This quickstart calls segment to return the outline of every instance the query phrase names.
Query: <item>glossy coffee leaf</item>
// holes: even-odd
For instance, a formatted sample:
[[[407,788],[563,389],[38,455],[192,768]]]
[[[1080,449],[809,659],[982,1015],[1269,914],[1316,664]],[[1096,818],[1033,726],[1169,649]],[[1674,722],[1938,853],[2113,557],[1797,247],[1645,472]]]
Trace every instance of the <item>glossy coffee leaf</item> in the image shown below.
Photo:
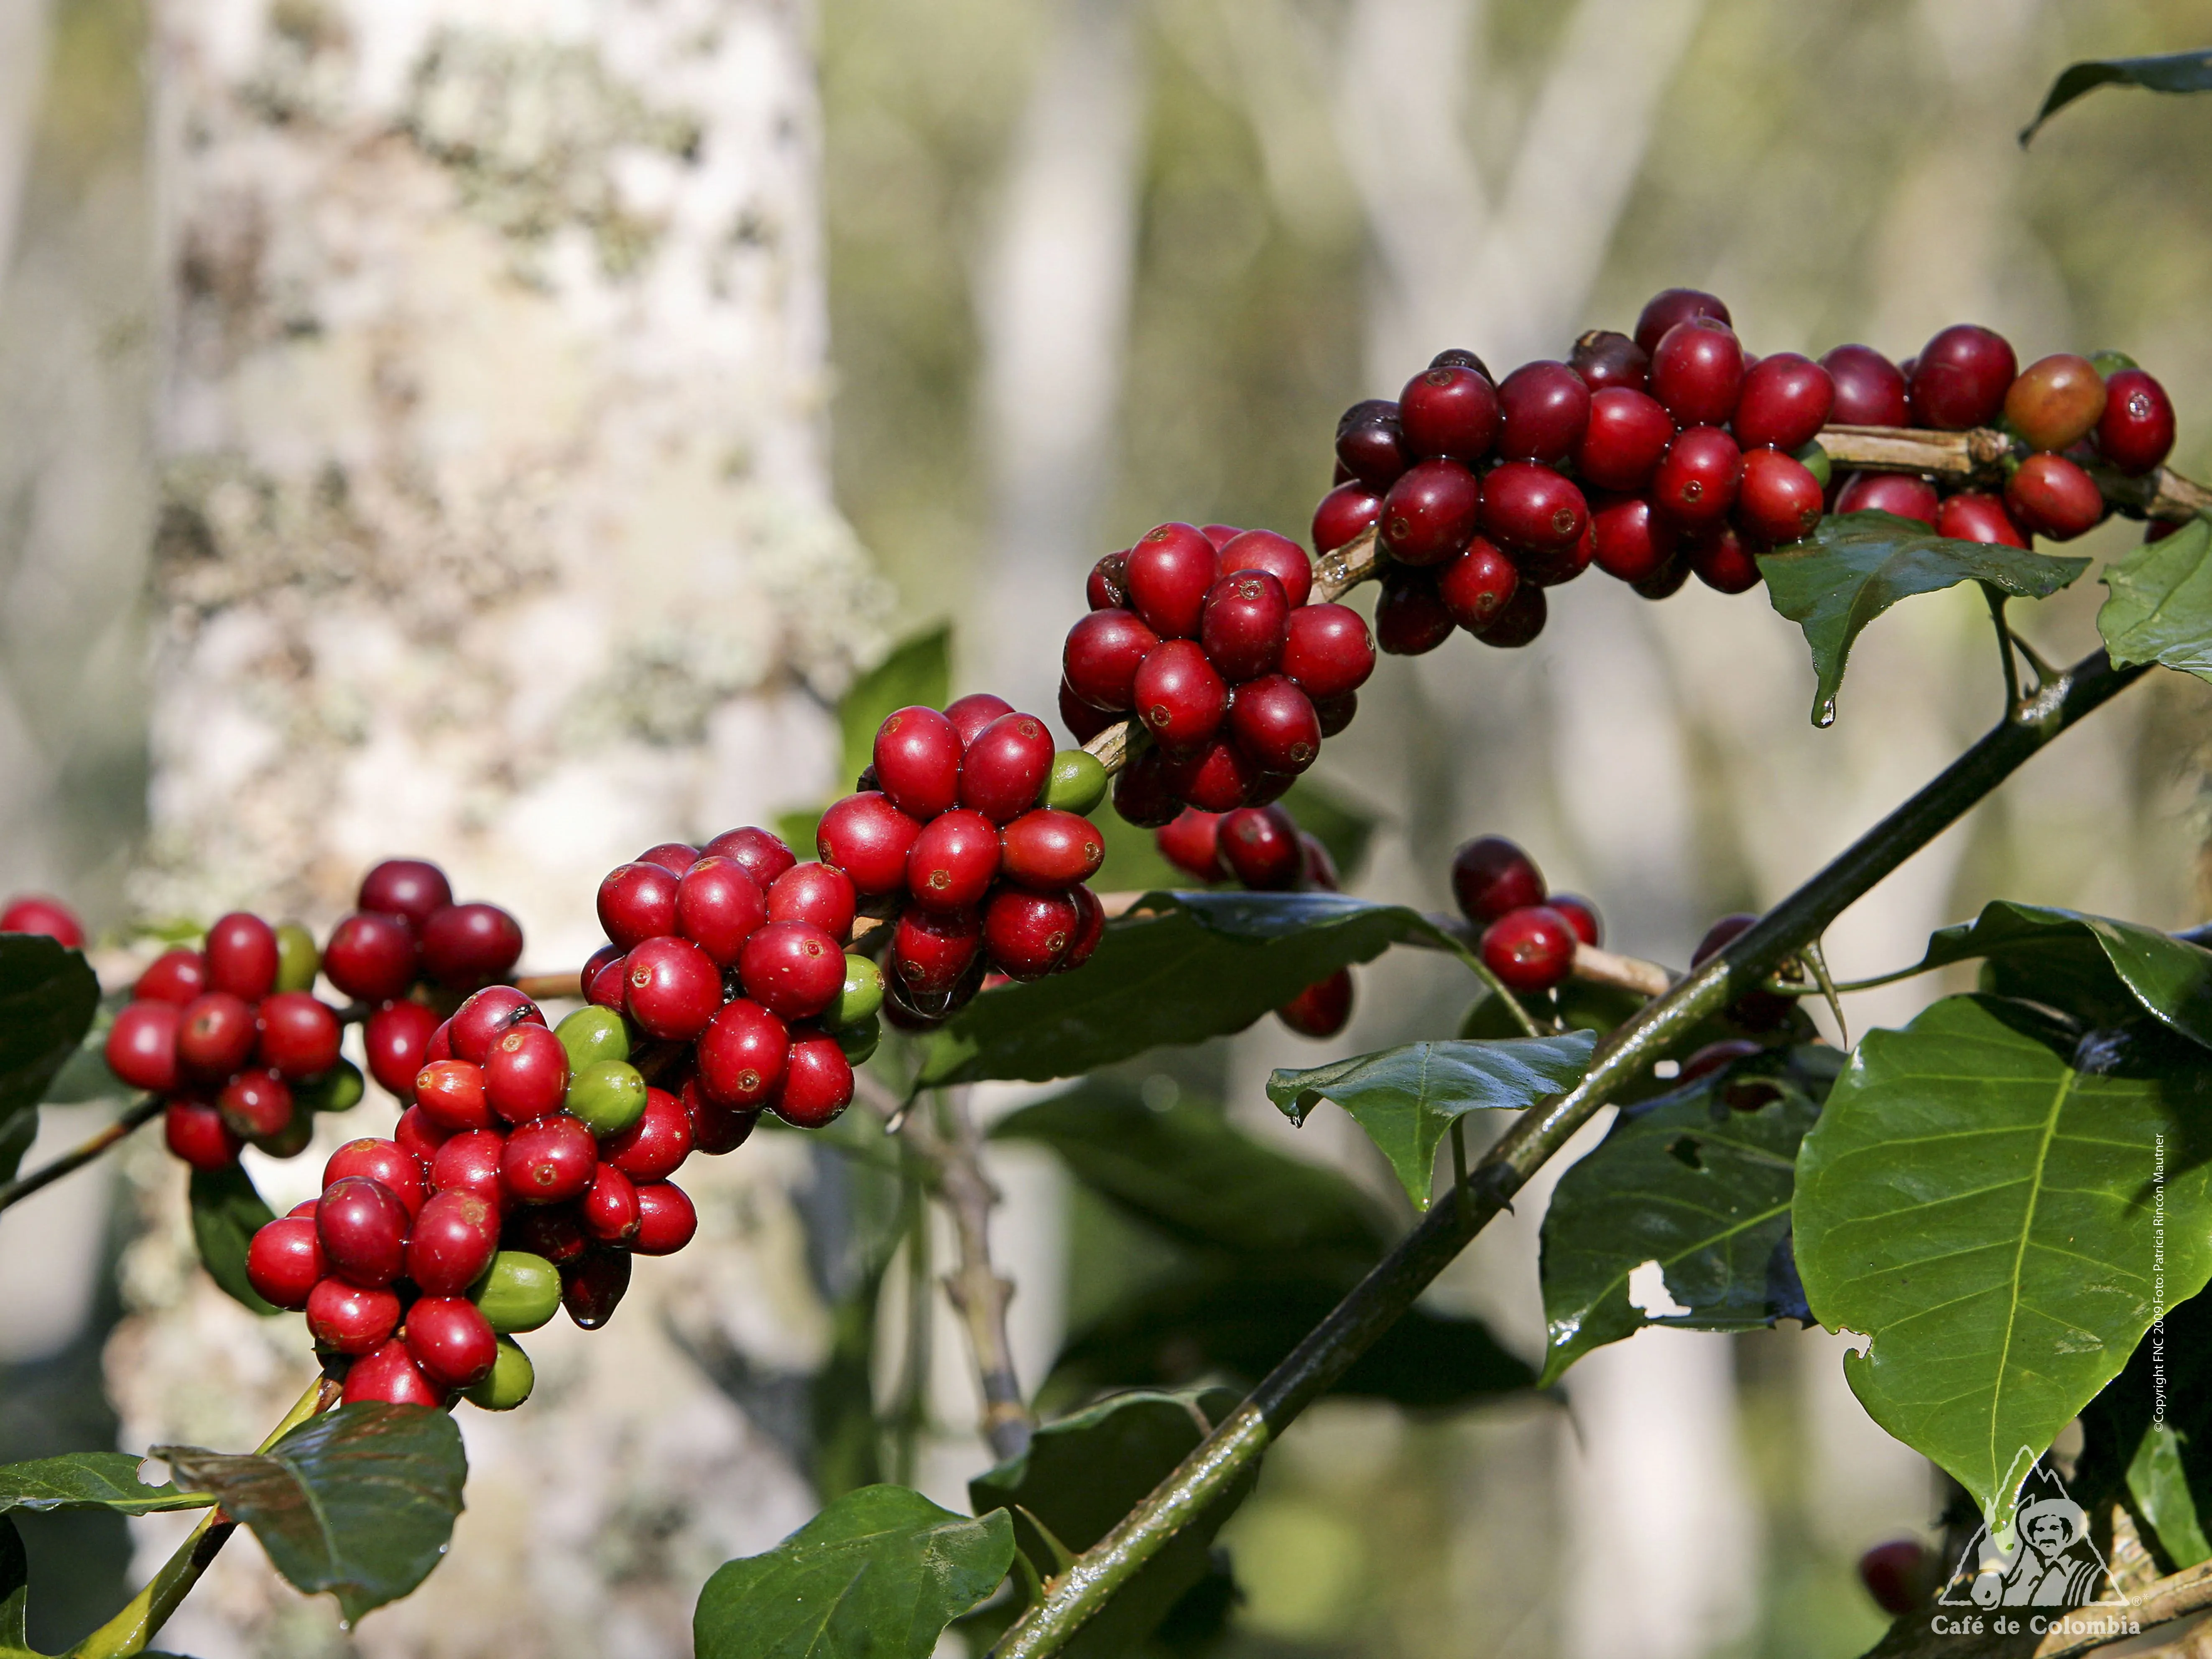
[[[143,1459],[119,1452],[86,1452],[69,1454],[0,1467],[0,1511],[19,1510],[37,1512],[61,1510],[105,1509],[128,1515],[208,1506],[216,1500],[210,1495],[171,1485],[151,1485],[138,1478]]]
[[[460,1510],[467,1466],[459,1429],[447,1412],[424,1407],[361,1403],[342,1407],[293,1428],[264,1454],[231,1455],[194,1448],[155,1448],[182,1481],[216,1495],[226,1512],[251,1528],[276,1570],[302,1593],[331,1592],[349,1621],[413,1591],[442,1558]]]
[[[859,676],[840,702],[837,711],[843,769],[840,794],[851,788],[859,774],[872,763],[875,735],[883,720],[899,708],[917,705],[940,708],[949,701],[951,629],[942,625],[899,643],[877,666]],[[811,836],[804,848],[794,842],[802,858],[809,856]]]
[[[697,1659],[928,1659],[946,1625],[990,1594],[1004,1578],[1016,1552],[1011,1517],[1001,1512],[974,1519],[949,1511],[907,1488],[880,1484],[846,1493],[770,1551],[726,1563],[708,1580],[695,1610],[693,1626]]]
[[[2084,1040],[2020,1002],[1966,995],[1934,1004],[1902,1031],[1875,1030],[1863,1040],[1800,1151],[1793,1215],[1796,1255],[1813,1311],[1826,1326],[1869,1336],[1868,1349],[1844,1360],[1850,1385],[1878,1424],[1949,1471],[1975,1498],[1993,1532],[2008,1528],[2021,1480],[2063,1426],[2118,1374],[2155,1315],[2157,1174],[2164,1160],[2164,1291],[2170,1301],[2195,1294],[2212,1274],[2212,1075],[2197,1050],[2153,1024]]]
[[[2124,1369],[2081,1413],[2085,1443],[2075,1486],[2106,1488],[2124,1481],[2139,1528],[2166,1570],[2179,1570],[2212,1558],[2212,1296],[2200,1294],[2172,1309],[2140,1341]]]
[[[1080,970],[981,994],[927,1041],[919,1087],[992,1078],[1042,1081],[1079,1075],[1157,1047],[1194,1043],[1241,1030],[1342,967],[1371,959],[1402,938],[1440,938],[1419,911],[1327,893],[1222,892],[1148,893],[1132,913],[1110,921],[1094,957]]]
[[[2147,927],[2059,908],[1998,901],[1986,906],[1974,922],[1946,928],[1932,936],[1922,967],[1931,968],[1980,957],[1988,963],[1986,988],[1996,994],[2051,1006],[2091,1025],[2118,1024],[2147,1012],[2183,1036],[2212,1047],[2212,950]]]
[[[269,1315],[277,1311],[254,1291],[246,1272],[247,1255],[254,1232],[275,1217],[243,1168],[234,1164],[217,1170],[193,1170],[188,1187],[192,1230],[202,1263],[216,1283],[235,1300],[258,1314]]]
[[[0,1180],[12,1178],[36,1133],[36,1107],[92,1024],[100,1000],[97,979],[82,954],[42,935],[0,933]]]
[[[2024,148],[2041,125],[2062,108],[2100,86],[2122,85],[2172,94],[2212,90],[2212,51],[2200,50],[2146,57],[2080,61],[2068,66],[2053,82],[2034,118],[2019,135]]]
[[[1417,1209],[1428,1207],[1437,1150],[1454,1120],[1473,1109],[1518,1109],[1571,1088],[1584,1076],[1596,1038],[1585,1030],[1547,1037],[1422,1042],[1363,1055],[1316,1068],[1273,1071],[1267,1085],[1269,1097],[1297,1124],[1322,1099],[1332,1101],[1350,1114],[1387,1158]]]
[[[2097,625],[2112,662],[2121,666],[2153,662],[2212,680],[2212,523],[2199,518],[2160,541],[2142,544],[2106,568],[2100,579],[2109,592],[2098,614]]]
[[[1815,726],[1830,725],[1850,649],[1861,631],[1889,607],[1904,599],[1977,580],[2010,595],[2040,599],[2063,589],[2086,570],[2088,560],[1942,537],[1920,523],[1882,512],[1827,514],[1806,540],[1760,556],[1759,562],[1774,610],[1801,626],[1811,651],[1817,683],[1812,713]]]
[[[48,1084],[40,1103],[73,1104],[100,1100],[126,1100],[138,1092],[115,1076],[106,1062],[105,1045],[115,1014],[132,1000],[128,988],[103,994],[95,1014],[76,1048]]]
[[[1620,1115],[1601,1143],[1563,1175],[1545,1212],[1540,1273],[1547,1327],[1547,1385],[1591,1348],[1626,1338],[1649,1322],[1714,1331],[1770,1326],[1790,1313],[1797,1288],[1787,1248],[1796,1152],[1844,1059],[1836,1049],[1807,1047],[1753,1056]],[[1631,1277],[1646,1262],[1656,1262],[1678,1314],[1651,1315],[1631,1300]],[[1765,1099],[1757,1110],[1736,1111],[1726,1101],[1731,1090]]]

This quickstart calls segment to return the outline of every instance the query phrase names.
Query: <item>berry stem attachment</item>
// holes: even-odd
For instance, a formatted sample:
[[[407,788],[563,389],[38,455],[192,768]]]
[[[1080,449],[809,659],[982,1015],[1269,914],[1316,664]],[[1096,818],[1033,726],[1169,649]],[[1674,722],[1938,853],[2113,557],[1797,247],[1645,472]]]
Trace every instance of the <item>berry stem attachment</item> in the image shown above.
[[[111,1123],[69,1152],[36,1170],[0,1186],[0,1210],[3,1210],[94,1161],[141,1126],[161,1114],[165,1103],[160,1097],[149,1096],[137,1102]]]

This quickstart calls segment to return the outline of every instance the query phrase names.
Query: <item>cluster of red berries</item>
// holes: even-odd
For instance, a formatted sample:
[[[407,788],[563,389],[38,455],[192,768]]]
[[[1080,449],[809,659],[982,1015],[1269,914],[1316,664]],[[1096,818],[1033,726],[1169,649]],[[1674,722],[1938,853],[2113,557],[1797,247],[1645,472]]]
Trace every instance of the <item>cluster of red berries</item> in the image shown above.
[[[1105,842],[1086,814],[1103,798],[1109,778],[1099,760],[1082,750],[1057,751],[1046,723],[988,694],[971,694],[939,710],[917,705],[896,710],[882,722],[856,792],[831,805],[819,823],[817,870],[837,881],[845,896],[839,939],[852,927],[854,894],[884,924],[884,1012],[902,1029],[920,1030],[939,1023],[973,996],[993,971],[1024,982],[1075,968],[1088,959],[1103,931],[1104,910],[1085,884],[1102,866]]]
[[[1250,890],[1340,890],[1339,874],[1327,848],[1313,835],[1299,829],[1285,806],[1273,803],[1262,806],[1238,808],[1224,814],[1186,808],[1173,821],[1155,830],[1155,842],[1162,855],[1182,872],[1207,884],[1232,880]],[[1316,1039],[1336,1036],[1348,1022],[1353,1004],[1353,980],[1347,968],[1314,983],[1274,1012],[1291,1030]]]
[[[1148,827],[1165,825],[1185,806],[1216,813],[1277,800],[1317,757],[1322,739],[1344,730],[1356,713],[1357,692],[1376,665],[1375,641],[1364,617],[1343,605],[1313,602],[1312,561],[1296,543],[1268,531],[1169,523],[1148,531],[1132,548],[1101,558],[1087,580],[1090,611],[1067,634],[1060,712],[1079,742],[1087,741],[1119,719],[1129,716],[1151,742],[1133,749],[1115,787],[1115,806],[1127,821]]]
[[[1471,924],[1480,931],[1477,948],[1482,961],[1501,981],[1516,993],[1538,994],[1552,990],[1571,975],[1577,945],[1601,944],[1601,921],[1592,902],[1577,895],[1548,891],[1538,866],[1522,849],[1506,838],[1487,835],[1465,842],[1455,852],[1449,875],[1455,902]]]
[[[1644,307],[1633,337],[1600,330],[1582,336],[1567,361],[1525,363],[1496,385],[1472,352],[1444,351],[1393,401],[1355,404],[1338,426],[1336,483],[1313,517],[1313,544],[1326,554],[1374,526],[1387,563],[1375,627],[1382,651],[1413,655],[1437,647],[1457,626],[1496,646],[1520,646],[1537,636],[1547,617],[1544,589],[1573,580],[1593,564],[1656,599],[1677,592],[1692,574],[1722,592],[1744,592],[1759,583],[1758,554],[1807,536],[1826,513],[1881,510],[1918,520],[1951,537],[2025,546],[2028,532],[2063,540],[2094,526],[2108,510],[2085,462],[2100,461],[2131,476],[2157,467],[2173,444],[2173,410],[2158,382],[2120,355],[2047,356],[2020,374],[2011,346],[1987,328],[1947,327],[1901,366],[1863,345],[1842,345],[1816,362],[1790,352],[1758,359],[1743,352],[1721,300],[1692,289],[1668,289]],[[1933,479],[1894,472],[1834,477],[1817,435],[1831,423],[1960,430],[1994,425],[2014,439],[2002,496],[1968,489],[1942,498]]]

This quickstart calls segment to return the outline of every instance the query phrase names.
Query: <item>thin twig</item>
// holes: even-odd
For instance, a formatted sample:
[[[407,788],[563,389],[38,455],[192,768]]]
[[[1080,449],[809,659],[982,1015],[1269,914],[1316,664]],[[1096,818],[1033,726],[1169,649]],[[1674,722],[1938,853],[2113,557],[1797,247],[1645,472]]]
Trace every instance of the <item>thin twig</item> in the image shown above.
[[[2015,641],[2006,619],[2006,607],[2008,596],[1992,584],[1983,582],[1982,586],[1997,637],[2005,693],[2005,707],[2008,710],[2020,702],[2020,690],[2015,654]]]
[[[0,1210],[3,1210],[94,1160],[138,1127],[162,1113],[165,1103],[160,1097],[148,1097],[133,1104],[114,1121],[75,1148],[34,1171],[0,1186]]]

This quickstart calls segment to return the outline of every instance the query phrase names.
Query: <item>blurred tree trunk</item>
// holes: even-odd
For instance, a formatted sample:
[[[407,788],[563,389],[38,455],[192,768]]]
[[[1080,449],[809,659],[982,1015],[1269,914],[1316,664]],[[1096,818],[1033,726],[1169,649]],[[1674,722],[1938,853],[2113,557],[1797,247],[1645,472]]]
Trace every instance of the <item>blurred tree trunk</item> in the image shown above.
[[[155,58],[168,322],[157,426],[161,462],[150,848],[139,896],[148,908],[206,916],[232,902],[328,923],[375,857],[411,852],[444,861],[462,895],[507,903],[529,934],[526,967],[574,966],[596,940],[592,898],[604,869],[658,840],[702,836],[824,794],[833,781],[824,696],[882,642],[887,595],[830,501],[823,413],[827,368],[809,9],[784,0],[672,0],[604,4],[157,0]],[[763,1134],[729,1159],[695,1159],[678,1177],[702,1212],[694,1249],[640,1265],[621,1316],[603,1334],[556,1326],[529,1338],[538,1394],[508,1417],[463,1412],[473,1473],[453,1554],[416,1598],[376,1615],[350,1641],[363,1654],[687,1654],[691,1595],[720,1559],[771,1544],[813,1507],[789,1460],[706,1376],[693,1356],[736,1351],[757,1370],[805,1372],[828,1342],[788,1197],[806,1164],[791,1139]],[[125,1440],[249,1443],[296,1386],[308,1354],[298,1319],[252,1320],[193,1272],[174,1210],[176,1167],[144,1148],[140,1192],[152,1224],[127,1273],[137,1307],[108,1351]],[[334,1614],[273,1582],[252,1550],[231,1551],[163,1641],[191,1652],[296,1654],[335,1648]],[[289,1164],[254,1166],[276,1209],[313,1190],[321,1143]],[[392,1106],[374,1100],[322,1136],[386,1133]],[[143,1528],[141,1569],[175,1530]]]

